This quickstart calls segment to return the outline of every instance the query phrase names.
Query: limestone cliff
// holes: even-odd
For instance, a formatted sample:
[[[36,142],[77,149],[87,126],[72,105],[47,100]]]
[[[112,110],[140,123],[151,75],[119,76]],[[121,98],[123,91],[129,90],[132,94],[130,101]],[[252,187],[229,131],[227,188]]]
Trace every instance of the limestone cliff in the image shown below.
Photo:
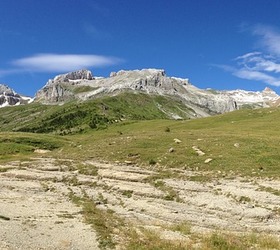
[[[232,111],[237,108],[236,103],[233,98],[222,92],[218,93],[212,93],[208,91],[197,88],[190,83],[188,79],[184,79],[173,77],[168,77],[163,69],[144,69],[143,70],[139,70],[112,72],[108,78],[94,78],[91,72],[86,70],[79,71],[57,76],[53,79],[48,81],[46,85],[36,94],[36,100],[50,104],[68,101],[72,99],[86,100],[100,96],[109,95],[115,95],[123,91],[144,92],[153,95],[164,95],[179,99],[187,106],[193,110],[193,117],[202,117],[210,115]],[[78,89],[84,89],[88,91],[78,91]]]
[[[0,107],[11,106],[23,104],[30,103],[33,99],[28,97],[22,96],[18,94],[12,89],[11,88],[4,84],[0,84]]]

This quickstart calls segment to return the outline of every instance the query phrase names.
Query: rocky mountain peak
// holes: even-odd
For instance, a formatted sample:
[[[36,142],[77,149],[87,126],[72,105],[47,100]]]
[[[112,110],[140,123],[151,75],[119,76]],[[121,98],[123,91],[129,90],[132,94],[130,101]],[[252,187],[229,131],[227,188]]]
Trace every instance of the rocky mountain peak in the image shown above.
[[[0,84],[0,95],[14,95],[15,93],[11,88],[4,84]]]
[[[267,87],[261,92],[271,92],[269,93],[274,92],[275,93],[271,88]]]
[[[248,106],[253,107],[262,107],[276,105],[280,98],[273,90],[266,88],[261,92],[238,90],[227,91],[207,90],[200,89],[191,84],[189,80],[175,77],[168,77],[163,69],[121,70],[117,72],[111,72],[110,77],[94,77],[91,71],[84,69],[59,75],[49,80],[43,88],[36,93],[35,99],[46,104],[52,104],[61,103],[75,99],[83,101],[102,96],[112,96],[124,92],[143,93],[154,96],[163,96],[178,99],[187,106],[192,113],[191,117],[202,117],[231,111]],[[6,92],[7,94],[8,89],[2,87]]]
[[[88,70],[84,69],[76,71],[72,72],[71,72],[64,74],[59,75],[54,78],[55,79],[50,79],[47,84],[54,84],[64,82],[68,82],[80,80],[90,80],[94,79],[92,72]]]
[[[51,103],[62,102],[74,98],[74,95],[69,86],[73,85],[78,84],[83,81],[89,81],[94,80],[94,78],[92,72],[88,70],[84,69],[80,70],[79,70],[72,72],[55,76],[53,79],[49,79],[45,86],[36,93],[35,99],[38,100],[42,101],[44,103]]]
[[[0,84],[0,107],[10,106],[24,104],[29,103],[34,99],[32,99],[28,97],[22,96],[18,94],[12,89],[8,86],[4,84]]]
[[[164,70],[162,69],[144,69],[140,70],[121,70],[117,72],[112,72],[110,75],[111,77],[116,76],[126,75],[143,76],[158,76],[158,77],[162,76],[166,76],[166,74]]]
[[[188,79],[184,79],[173,77],[168,77],[163,69],[144,69],[140,70],[121,70],[117,72],[112,72],[108,78],[93,78],[90,80],[91,76],[83,79],[80,74],[75,73],[69,73],[55,77],[54,79],[49,81],[36,95],[36,99],[44,103],[52,103],[63,102],[74,99],[86,100],[100,96],[109,95],[117,95],[117,94],[125,91],[137,93],[141,92],[151,95],[161,95],[180,100],[193,111],[193,117],[198,117],[207,116],[210,114],[224,113],[236,109],[236,105],[233,99],[225,94],[217,94],[209,93],[209,91],[199,89],[192,85]],[[87,71],[82,71],[88,76]]]

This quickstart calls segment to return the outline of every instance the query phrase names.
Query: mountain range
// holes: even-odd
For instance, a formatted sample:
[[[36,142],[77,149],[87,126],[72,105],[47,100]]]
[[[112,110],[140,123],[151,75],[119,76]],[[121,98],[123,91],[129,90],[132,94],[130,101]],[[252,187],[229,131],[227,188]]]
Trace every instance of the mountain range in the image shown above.
[[[189,118],[204,117],[211,115],[224,113],[243,108],[254,108],[274,106],[278,106],[280,102],[280,96],[270,89],[266,88],[261,92],[257,92],[241,90],[224,91],[209,89],[200,89],[191,84],[189,79],[183,79],[175,77],[168,77],[163,69],[143,69],[137,70],[113,72],[107,78],[94,76],[92,72],[88,70],[80,70],[56,76],[52,79],[48,80],[44,87],[38,90],[34,98],[24,96],[17,93],[6,85],[0,83],[0,106],[3,107],[38,102],[44,104],[61,104],[75,100],[79,102],[96,99],[103,97],[117,96],[121,93],[143,93],[152,96],[161,96],[174,99],[180,102],[190,110],[188,113]],[[176,114],[170,114],[170,118],[181,118]],[[164,112],[164,107],[158,104],[158,109]]]

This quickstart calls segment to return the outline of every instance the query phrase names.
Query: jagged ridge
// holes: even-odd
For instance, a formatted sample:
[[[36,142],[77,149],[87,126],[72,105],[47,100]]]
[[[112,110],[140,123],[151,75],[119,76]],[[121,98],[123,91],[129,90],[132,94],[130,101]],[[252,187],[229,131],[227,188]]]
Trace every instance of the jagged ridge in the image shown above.
[[[86,100],[106,95],[115,95],[121,92],[126,91],[139,92],[167,96],[179,99],[188,107],[194,110],[192,117],[203,117],[214,114],[222,113],[235,110],[237,108],[234,100],[226,94],[222,92],[214,94],[208,91],[199,89],[192,85],[188,79],[184,79],[172,77],[167,77],[164,70],[152,69],[144,69],[142,70],[124,71],[114,72],[107,78],[94,78],[90,71],[85,70],[81,71],[73,72],[70,79],[67,74],[55,77],[53,80],[49,80],[45,86],[36,94],[36,100],[48,104],[68,101],[73,99]]]
[[[0,107],[11,106],[23,104],[26,104],[32,102],[33,100],[32,98],[23,96],[18,94],[12,89],[6,85],[4,84],[0,84]]]
[[[261,92],[246,91],[242,90],[222,91],[207,89],[206,90],[200,89],[191,84],[189,80],[173,77],[168,77],[163,69],[143,69],[141,70],[136,70],[112,72],[108,78],[100,77],[94,77],[91,71],[87,70],[80,70],[56,76],[54,79],[50,79],[43,88],[36,93],[35,100],[44,104],[53,104],[64,103],[74,99],[84,101],[106,96],[113,96],[124,92],[143,93],[164,96],[174,98],[181,102],[194,113],[189,114],[190,118],[203,117],[215,114],[223,113],[246,107],[254,108],[272,106],[278,106],[280,102],[280,98],[275,92],[268,88]],[[6,86],[2,85],[2,93],[0,97],[0,105],[4,106],[11,105],[15,105],[30,102],[30,99],[25,98],[17,94]]]

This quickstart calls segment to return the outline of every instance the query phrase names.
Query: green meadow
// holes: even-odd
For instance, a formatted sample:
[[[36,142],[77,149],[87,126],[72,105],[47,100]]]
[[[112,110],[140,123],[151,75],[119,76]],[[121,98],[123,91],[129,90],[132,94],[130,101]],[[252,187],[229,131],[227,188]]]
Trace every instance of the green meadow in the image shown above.
[[[63,106],[46,106],[37,104],[1,109],[0,114],[2,118],[0,141],[0,147],[1,159],[31,155],[35,148],[52,150],[50,155],[60,158],[90,159],[94,158],[113,162],[118,161],[123,162],[127,161],[144,166],[154,165],[171,169],[175,167],[185,169],[207,171],[212,171],[217,174],[227,174],[278,177],[280,157],[279,153],[280,143],[279,129],[280,119],[280,110],[276,108],[269,108],[252,110],[246,109],[205,118],[195,119],[169,120],[154,104],[155,100],[150,99],[146,96],[137,96],[139,103],[133,107],[129,106],[135,96],[130,96],[130,102],[122,96],[115,99],[102,99],[84,103],[69,103]],[[199,156],[193,147],[200,149],[205,154]],[[168,108],[174,111],[179,103],[174,103]],[[168,101],[164,99],[158,99],[157,103]]]

